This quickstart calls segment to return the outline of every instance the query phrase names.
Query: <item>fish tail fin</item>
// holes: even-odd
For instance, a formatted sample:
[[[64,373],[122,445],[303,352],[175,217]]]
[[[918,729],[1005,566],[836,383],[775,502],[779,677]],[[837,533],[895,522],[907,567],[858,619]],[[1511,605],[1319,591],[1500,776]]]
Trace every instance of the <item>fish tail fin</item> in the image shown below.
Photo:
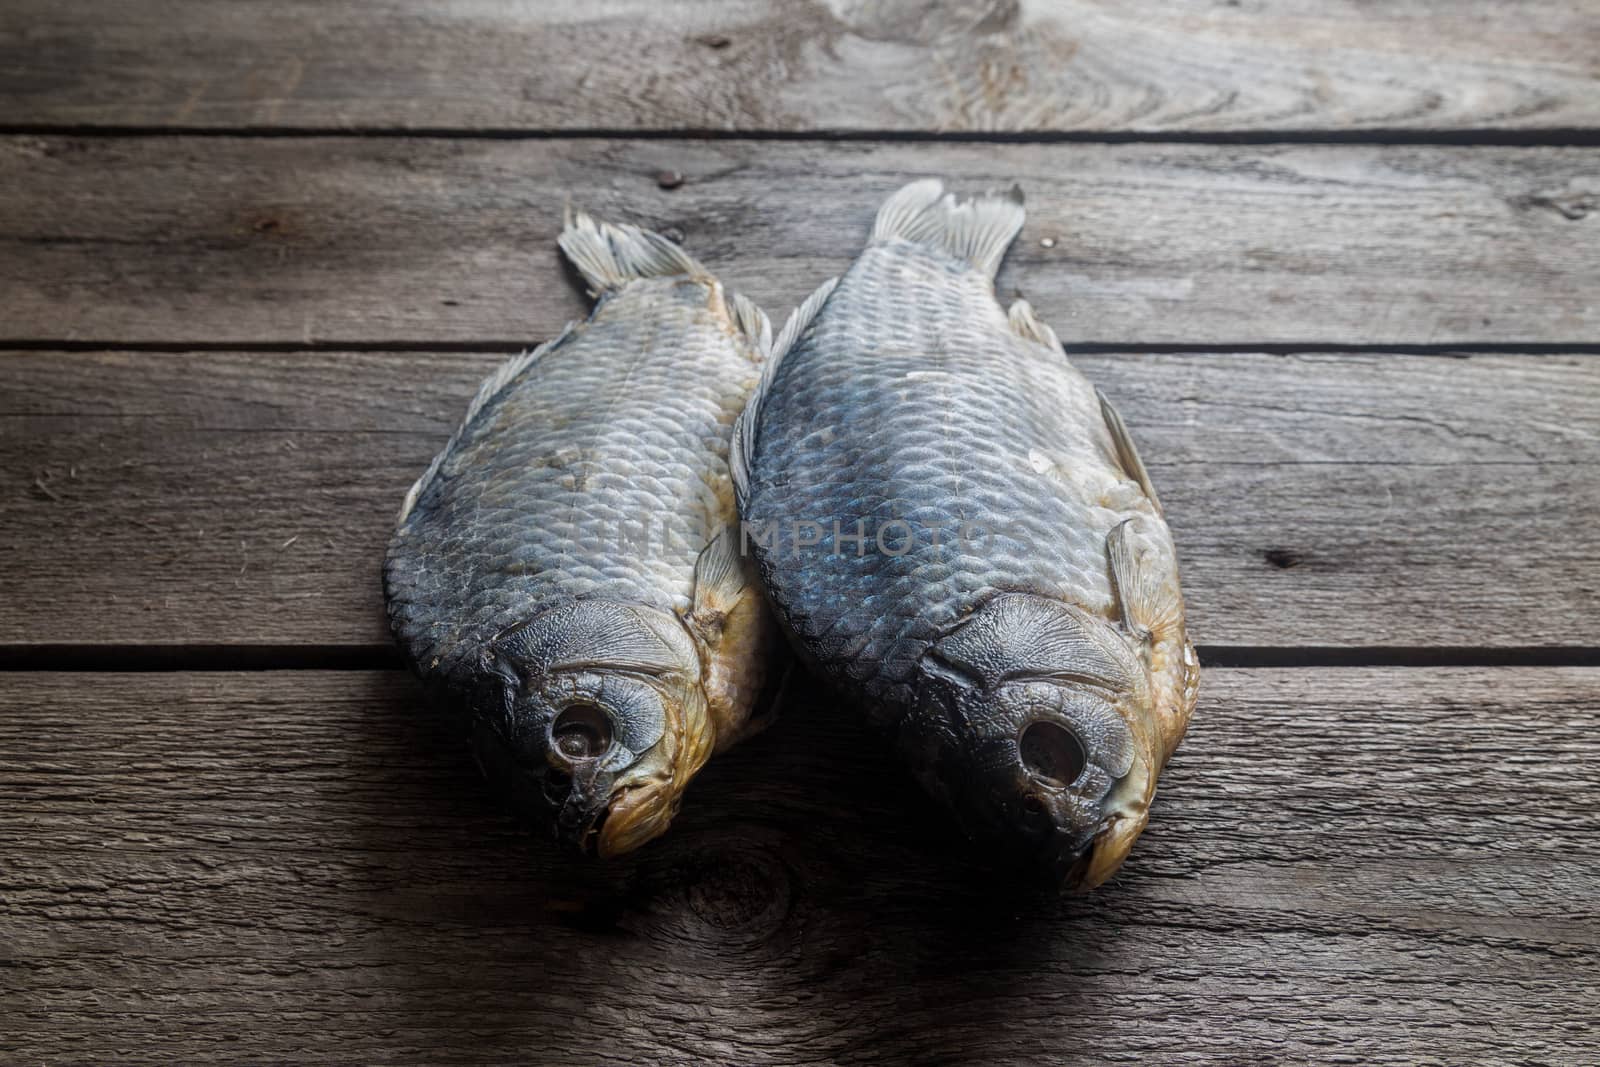
[[[989,191],[974,197],[959,200],[945,190],[940,179],[924,179],[907,185],[888,198],[878,212],[872,234],[873,242],[899,238],[944,251],[963,260],[992,279],[1004,254],[1021,229],[1025,218],[1022,191],[1015,185],[1003,192]]]
[[[593,296],[599,298],[618,291],[631,282],[648,278],[681,277],[707,285],[722,294],[730,320],[752,345],[758,357],[770,350],[772,339],[770,320],[751,299],[724,290],[714,275],[676,243],[661,234],[632,225],[601,222],[569,205],[565,213],[563,230],[558,242],[563,252],[583,276]]]
[[[563,231],[558,242],[566,256],[583,276],[596,297],[615,291],[632,281],[644,278],[682,276],[709,283],[715,280],[712,274],[678,245],[661,234],[632,225],[601,222],[569,206],[565,214]]]

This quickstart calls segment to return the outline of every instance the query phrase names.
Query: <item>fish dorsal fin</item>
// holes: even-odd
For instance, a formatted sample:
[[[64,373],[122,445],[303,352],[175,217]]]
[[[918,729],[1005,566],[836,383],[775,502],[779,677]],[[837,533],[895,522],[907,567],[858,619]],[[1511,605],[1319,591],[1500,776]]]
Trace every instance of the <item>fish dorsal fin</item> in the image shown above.
[[[925,179],[909,184],[890,196],[879,210],[872,233],[874,243],[899,238],[928,247],[937,248],[964,261],[992,280],[1004,254],[1026,221],[1022,192],[1016,185],[1003,192],[987,191],[977,196],[960,200],[944,191],[943,183],[937,179]]]
[[[414,508],[417,501],[437,474],[444,461],[455,448],[483,408],[541,359],[573,336],[578,324],[568,323],[556,338],[512,358],[498,368],[482,382],[463,419],[444,447],[408,491],[396,520],[397,525],[403,524]]]
[[[756,430],[765,396],[774,380],[780,363],[797,342],[805,330],[816,318],[839,282],[837,276],[823,283],[791,314],[768,352],[761,376],[744,409],[736,421],[731,440],[729,464],[739,506],[742,511],[747,502],[750,488],[749,465],[754,456]]]
[[[1058,352],[1061,352],[1061,343],[1053,330],[1036,316],[1028,301],[1019,298],[1008,308],[1008,320],[1013,332],[1019,336],[1042,344]]]
[[[707,283],[716,283],[713,275],[678,245],[661,234],[632,225],[600,222],[583,212],[568,207],[564,228],[558,242],[563,252],[584,277],[594,296],[599,297],[619,289],[631,281],[645,278],[680,276]]]
[[[1113,443],[1117,462],[1127,476],[1139,484],[1148,498],[1155,506],[1158,513],[1162,513],[1161,503],[1145,467],[1120,415],[1102,391],[1096,387],[1095,391],[1100,404],[1102,414]]]
[[[841,280],[837,276],[824,282],[805,299],[789,316],[771,348],[771,364],[775,367],[778,362],[796,343],[803,332],[817,317],[826,301]]]
[[[1170,568],[1161,561],[1152,561],[1147,556],[1164,545],[1168,553],[1172,551],[1170,538],[1163,525],[1153,520],[1133,518],[1116,525],[1106,539],[1112,577],[1125,625],[1141,641],[1147,636],[1159,640],[1173,634],[1182,626],[1184,613],[1178,584]]]

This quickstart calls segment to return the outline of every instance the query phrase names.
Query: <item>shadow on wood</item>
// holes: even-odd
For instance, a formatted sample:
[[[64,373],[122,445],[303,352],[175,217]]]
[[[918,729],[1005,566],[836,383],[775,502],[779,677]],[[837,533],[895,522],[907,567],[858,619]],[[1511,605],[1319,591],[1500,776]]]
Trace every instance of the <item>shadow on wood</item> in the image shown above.
[[[953,837],[945,819],[847,710],[802,690],[782,721],[760,738],[714,761],[699,778],[669,836],[631,856],[608,862],[583,862],[534,837],[485,843],[481,829],[502,819],[448,723],[413,720],[405,730],[451,778],[444,812],[435,796],[418,796],[410,818],[437,828],[437,851],[449,865],[449,880],[406,886],[394,918],[484,946],[493,957],[494,990],[461,976],[442,988],[431,965],[413,971],[408,1014],[448,1014],[481,1048],[583,1061],[612,1049],[612,1028],[629,1030],[636,1056],[660,1055],[665,1041],[690,1061],[717,1055],[718,1034],[739,1034],[741,1042],[722,1051],[728,1062],[749,1062],[765,1045],[782,1062],[802,1053],[820,1062],[879,1059],[899,1046],[919,988],[938,983],[938,1005],[960,1003],[966,1026],[1003,1033],[1014,997],[1026,996],[1034,973],[1093,973],[1115,963],[1114,926],[1087,923],[1063,935],[1061,924],[1094,912],[1092,903],[1006,882]],[[392,965],[401,975],[417,961],[415,941],[402,933],[388,942]],[[1068,1007],[1074,999],[1070,976],[1050,989],[1051,1000]],[[363,720],[376,734],[394,730],[393,720],[377,714]],[[375,852],[392,848],[391,836],[379,831],[365,845]],[[780,1027],[748,1022],[779,1009]],[[447,1054],[453,1038],[427,1056]]]
[[[803,1064],[1055,1062],[1153,1057],[1164,1063],[1270,1063],[1342,1053],[1372,1064],[1542,1056],[1569,1061],[1600,1051],[1569,1023],[1594,1016],[1600,979],[1600,856],[1589,815],[1600,803],[1600,745],[1592,728],[1600,670],[1534,669],[1209,670],[1194,730],[1165,777],[1152,823],[1121,876],[1089,898],[1058,898],[1009,884],[961,846],[911,782],[842,708],[798,698],[781,724],[707,767],[669,836],[614,864],[579,864],[516,830],[491,801],[452,726],[424,713],[415,682],[395,672],[10,676],[0,695],[0,999],[11,1053],[22,1059],[362,1061]]]

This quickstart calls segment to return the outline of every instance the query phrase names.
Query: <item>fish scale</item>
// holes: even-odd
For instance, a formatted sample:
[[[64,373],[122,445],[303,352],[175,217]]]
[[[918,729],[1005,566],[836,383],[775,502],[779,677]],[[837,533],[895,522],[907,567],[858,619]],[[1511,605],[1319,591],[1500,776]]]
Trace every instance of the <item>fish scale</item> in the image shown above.
[[[752,574],[737,554],[736,517],[728,460],[730,431],[759,375],[771,333],[764,315],[664,237],[632,227],[601,224],[581,214],[568,219],[560,244],[599,299],[591,316],[545,346],[512,360],[485,381],[457,432],[407,496],[385,561],[384,585],[391,626],[411,667],[464,723],[481,766],[521,812],[570,844],[608,856],[624,852],[665,831],[689,782],[712,753],[749,732],[772,656],[771,624]]]
[[[881,209],[869,244],[842,277],[821,287],[790,319],[734,436],[733,467],[744,531],[777,614],[805,660],[890,736],[929,791],[949,806],[969,833],[1042,865],[1068,884],[1090,888],[1114,872],[1144,824],[1158,773],[1182,734],[1193,706],[1199,670],[1184,627],[1175,553],[1148,474],[1113,408],[1065,358],[1058,341],[1023,302],[1004,311],[993,294],[993,271],[1023,222],[1020,193],[958,202],[929,180],[901,189]]]
[[[521,380],[483,406],[395,535],[391,556],[390,598],[397,631],[420,663],[438,659],[445,673],[491,635],[558,602],[601,594],[670,611],[689,609],[694,563],[730,497],[726,472],[727,435],[758,370],[731,342],[726,320],[708,306],[708,289],[698,282],[649,278],[604,301],[591,320],[552,345]],[[617,548],[644,521],[657,551],[630,554]],[[634,355],[653,346],[674,354],[671,360],[638,361]],[[635,363],[624,375],[613,366],[620,353]],[[442,617],[437,605],[447,600],[452,607]]]
[[[759,469],[743,519],[752,527],[788,534],[795,520],[825,521],[828,538],[797,567],[773,560],[762,572],[774,602],[799,635],[864,687],[876,717],[892,717],[908,710],[910,667],[951,622],[997,591],[1027,589],[1063,597],[1104,618],[1114,614],[1104,546],[1107,533],[1132,511],[1155,514],[1143,495],[1125,494],[1124,509],[1107,508],[1064,485],[1037,477],[1029,452],[1088,456],[1104,467],[1114,448],[1097,415],[1092,425],[1061,413],[1097,409],[1093,389],[1060,355],[1012,334],[986,283],[941,253],[903,242],[867,250],[842,278],[825,309],[779,366],[763,414]],[[913,523],[913,550],[905,554],[826,552],[836,517],[847,534],[859,518],[871,533],[895,517]],[[998,530],[991,551],[960,552],[961,524],[974,523],[971,541],[982,542],[981,530]],[[840,635],[867,638],[852,654]],[[948,531],[935,547],[932,530]]]

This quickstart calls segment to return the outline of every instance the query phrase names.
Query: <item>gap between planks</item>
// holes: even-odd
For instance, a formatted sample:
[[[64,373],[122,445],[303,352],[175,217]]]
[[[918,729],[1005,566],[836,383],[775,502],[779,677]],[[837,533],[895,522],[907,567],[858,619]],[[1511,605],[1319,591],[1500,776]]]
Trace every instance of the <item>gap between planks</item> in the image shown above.
[[[363,671],[404,669],[397,649],[353,644],[318,646],[272,645],[140,645],[0,644],[0,672],[170,673],[180,672],[316,670]],[[1203,667],[1210,669],[1294,669],[1600,667],[1600,647],[1560,646],[1494,647],[1353,647],[1201,645],[1196,647]]]
[[[1283,129],[1270,130],[1168,131],[1109,130],[971,131],[870,129],[754,130],[672,127],[637,130],[623,127],[591,127],[571,129],[503,127],[470,128],[385,126],[367,127],[309,126],[214,126],[19,123],[0,125],[0,136],[251,138],[298,139],[335,138],[477,140],[697,140],[726,142],[857,143],[1044,145],[1056,144],[1321,145],[1508,147],[1600,147],[1600,128],[1560,127],[1526,129],[1464,128],[1428,130],[1377,127],[1351,130]]]
[[[106,339],[58,338],[0,339],[0,352],[32,352],[269,353],[273,354],[362,353],[510,355],[544,344],[548,337],[536,340],[430,341],[425,340],[289,341],[122,341]],[[1289,342],[1273,343],[1226,341],[1185,344],[1158,341],[1150,343],[1083,340],[1062,345],[1066,355],[1201,355],[1257,354],[1279,356],[1315,354],[1378,354],[1459,358],[1477,355],[1600,355],[1600,342],[1490,342],[1419,344]]]

